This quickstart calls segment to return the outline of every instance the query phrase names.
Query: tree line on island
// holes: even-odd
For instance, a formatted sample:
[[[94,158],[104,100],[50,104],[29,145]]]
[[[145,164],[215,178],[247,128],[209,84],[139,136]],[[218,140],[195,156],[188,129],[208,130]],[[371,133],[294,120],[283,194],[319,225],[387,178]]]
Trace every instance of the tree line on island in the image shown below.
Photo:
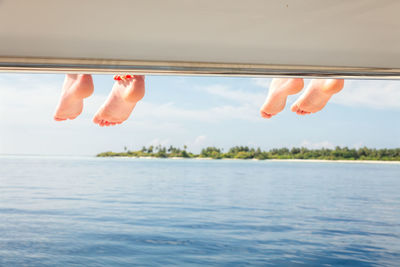
[[[373,160],[396,161],[400,161],[400,148],[388,149],[373,149],[365,147],[357,149],[337,146],[335,149],[320,148],[322,149],[308,149],[303,147],[299,148],[295,147],[291,148],[277,148],[266,151],[256,148],[251,148],[247,146],[236,146],[231,148],[226,152],[219,148],[215,147],[208,147],[201,150],[200,154],[196,154],[187,151],[186,144],[182,149],[173,146],[165,147],[160,145],[156,146],[143,147],[140,151],[130,151],[125,147],[123,152],[107,152],[99,153],[96,157],[146,157],[169,158],[200,158],[223,159],[256,159],[260,160],[273,159],[307,159],[330,160]]]

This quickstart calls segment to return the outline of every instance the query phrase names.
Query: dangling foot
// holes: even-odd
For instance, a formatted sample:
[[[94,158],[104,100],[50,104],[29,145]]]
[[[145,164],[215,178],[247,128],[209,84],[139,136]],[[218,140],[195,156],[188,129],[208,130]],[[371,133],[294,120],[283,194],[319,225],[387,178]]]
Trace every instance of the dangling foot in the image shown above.
[[[267,99],[263,105],[260,110],[261,116],[265,118],[270,118],[283,110],[285,106],[286,102],[287,96],[295,94],[301,91],[304,85],[303,79],[276,78],[274,78],[271,83]]]
[[[307,89],[293,105],[292,104],[291,110],[299,115],[303,115],[317,112],[324,108],[327,103],[333,94],[335,94],[342,90],[344,83],[344,79],[313,79],[310,83]]]
[[[67,74],[63,85],[61,97],[60,99],[54,115],[54,120],[59,121],[70,119],[74,119],[82,112],[83,106],[83,99],[89,97],[93,93],[94,87],[93,83],[92,76],[87,74]]]
[[[98,111],[94,117],[93,122],[102,126],[109,126],[119,124],[128,119],[137,102],[141,100],[144,96],[145,92],[145,83],[143,75],[128,75],[122,76],[116,75],[114,78],[116,81],[111,92],[106,101]]]

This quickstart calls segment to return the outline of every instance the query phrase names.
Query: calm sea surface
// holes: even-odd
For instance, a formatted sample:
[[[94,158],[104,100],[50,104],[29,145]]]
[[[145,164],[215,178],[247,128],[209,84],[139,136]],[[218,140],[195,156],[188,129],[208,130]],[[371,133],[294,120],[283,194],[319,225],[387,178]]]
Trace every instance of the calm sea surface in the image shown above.
[[[82,158],[4,157],[0,158],[0,266],[205,266],[242,266],[246,265],[303,266],[400,266],[400,165],[345,163],[321,163],[189,160]]]

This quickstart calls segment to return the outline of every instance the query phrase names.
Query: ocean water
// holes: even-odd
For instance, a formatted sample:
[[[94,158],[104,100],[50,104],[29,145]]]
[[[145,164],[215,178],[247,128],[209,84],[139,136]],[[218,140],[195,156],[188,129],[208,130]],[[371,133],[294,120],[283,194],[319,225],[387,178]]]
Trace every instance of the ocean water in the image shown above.
[[[4,155],[0,160],[0,266],[251,266],[400,266],[400,165],[349,163],[330,163],[250,161],[175,160],[161,159],[13,157]]]

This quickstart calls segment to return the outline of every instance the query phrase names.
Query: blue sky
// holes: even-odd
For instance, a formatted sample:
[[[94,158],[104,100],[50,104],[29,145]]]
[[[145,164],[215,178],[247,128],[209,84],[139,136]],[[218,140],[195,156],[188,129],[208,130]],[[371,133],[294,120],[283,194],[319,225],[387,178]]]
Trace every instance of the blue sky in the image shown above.
[[[93,115],[107,97],[113,83],[112,75],[94,75],[95,93],[86,100],[83,113],[75,121],[57,122],[52,121],[52,114],[57,103],[64,76],[59,74],[15,74],[1,73],[0,81],[0,154],[88,155],[110,150],[122,152],[124,145],[131,149],[138,149],[145,145],[167,145],[182,146],[186,144],[191,151],[198,152],[202,147],[215,146],[226,149],[235,145],[247,145],[264,149],[279,147],[305,146],[311,148],[342,146],[357,147],[364,146],[380,148],[400,147],[400,81],[358,80],[347,80],[343,91],[333,97],[323,111],[307,116],[299,116],[291,112],[289,108],[298,96],[292,96],[288,99],[287,108],[279,115],[269,120],[262,119],[259,114],[259,108],[264,101],[268,91],[269,79],[212,77],[166,76],[146,76],[146,96],[136,107],[129,120],[119,126],[101,128],[91,122]]]

